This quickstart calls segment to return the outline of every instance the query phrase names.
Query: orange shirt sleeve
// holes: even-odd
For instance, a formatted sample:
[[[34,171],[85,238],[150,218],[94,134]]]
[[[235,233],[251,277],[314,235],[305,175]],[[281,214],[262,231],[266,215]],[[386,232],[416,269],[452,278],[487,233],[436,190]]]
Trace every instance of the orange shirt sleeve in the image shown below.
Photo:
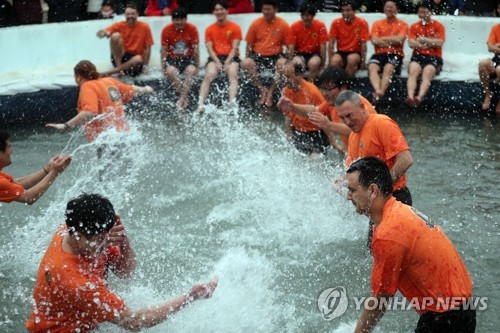
[[[416,39],[417,37],[417,27],[418,23],[414,23],[416,24],[411,25],[409,32],[409,39]]]
[[[436,37],[434,38],[445,40],[445,26],[438,22],[436,22],[436,27],[435,25],[436,33]]]
[[[372,248],[374,260],[373,265],[371,279],[372,295],[379,295],[385,293],[392,295],[394,295],[398,288],[400,274],[404,263],[408,255],[408,249],[401,244],[388,240],[375,239],[372,244]]]
[[[381,37],[380,32],[381,21],[377,21],[373,23],[371,32],[371,36],[377,38]]]
[[[500,42],[500,24],[495,24],[497,25],[493,26],[490,32],[487,42],[489,44],[495,44]]]
[[[329,37],[331,39],[337,39],[338,35],[339,23],[338,19],[334,19],[332,23],[330,28]]]
[[[246,41],[249,45],[253,45],[256,41],[256,36],[257,28],[256,21],[254,21],[249,28],[249,29],[247,32],[247,34],[245,39]]]
[[[198,30],[195,25],[192,25],[190,29],[191,33],[191,39],[192,45],[199,45],[199,35]]]
[[[298,25],[294,23],[289,30],[287,36],[286,41],[286,45],[296,45],[297,41],[298,27]]]
[[[167,47],[169,43],[168,42],[168,25],[162,29],[161,38],[161,45]]]
[[[360,36],[360,41],[362,42],[366,42],[370,40],[369,26],[367,21],[363,19],[361,19],[360,22],[360,29],[361,27]]]
[[[401,152],[410,149],[404,137],[402,132],[397,123],[387,117],[382,118],[378,118],[379,125],[376,127],[377,131],[377,135],[383,147],[385,155],[385,159],[388,160],[392,158]],[[384,123],[383,125],[380,123]]]
[[[98,94],[94,91],[90,84],[91,83],[86,83],[81,86],[79,95],[78,104],[78,108],[77,112],[85,111],[95,113],[93,114],[98,114],[99,108]]]
[[[14,182],[14,178],[13,177],[2,172],[0,172],[0,202],[10,203],[10,202],[14,201],[21,196],[22,196],[25,190],[22,186]]]
[[[323,24],[325,23],[320,21],[319,38],[319,42],[320,44],[327,43],[328,41],[328,34],[326,26],[327,25]]]

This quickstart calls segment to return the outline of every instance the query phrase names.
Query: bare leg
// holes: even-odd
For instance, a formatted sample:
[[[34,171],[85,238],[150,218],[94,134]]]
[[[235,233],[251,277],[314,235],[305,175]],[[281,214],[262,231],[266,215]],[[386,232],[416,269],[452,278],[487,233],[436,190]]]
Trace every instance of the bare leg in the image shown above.
[[[431,82],[434,77],[436,73],[436,69],[433,65],[428,65],[424,67],[422,74],[422,81],[419,89],[419,93],[417,97],[415,99],[416,104],[419,105],[423,100],[428,91],[429,88],[431,84]]]
[[[198,106],[197,111],[200,112],[202,111],[203,107],[209,92],[210,85],[217,76],[220,71],[220,69],[218,69],[216,64],[212,61],[207,64],[206,69],[205,76],[201,84],[200,88],[200,92]]]
[[[345,70],[349,77],[354,77],[358,69],[361,62],[361,58],[360,55],[356,53],[351,53],[353,54],[349,54],[347,58],[347,62]]]
[[[273,105],[273,96],[276,89],[278,85],[277,80],[273,80],[273,82],[271,86],[268,91],[266,100],[265,105],[267,108],[271,108]],[[276,67],[276,71],[280,68],[281,68],[286,64],[287,60],[286,58],[281,58],[277,60],[275,67]]]
[[[415,92],[417,84],[417,79],[420,74],[422,71],[422,67],[416,62],[411,62],[409,65],[409,70],[408,68],[409,73],[407,81],[407,90],[408,96],[406,100],[406,103],[410,105],[414,105],[415,103]]]
[[[227,74],[229,82],[229,101],[230,103],[235,102],[238,91],[239,81],[238,82],[239,63],[235,62],[232,62],[229,67],[229,71]]]
[[[255,62],[252,58],[248,57],[243,60],[241,64],[241,68],[249,74],[250,78],[255,86],[260,90],[260,97],[257,103],[258,103],[259,107],[265,103],[268,91],[263,85],[260,78],[259,74],[257,70],[257,66]]]
[[[136,55],[126,62],[122,64],[121,60],[125,52],[123,41],[122,37],[121,37],[120,33],[113,33],[110,38],[110,47],[112,55],[115,60],[116,68],[112,70],[108,71],[103,74],[107,75],[118,74],[122,75],[126,71],[130,69],[135,66],[139,66],[143,63],[143,59],[141,55]]]
[[[194,76],[198,73],[198,69],[197,67],[193,65],[189,65],[185,70],[184,72],[185,76],[184,84],[183,84],[181,89],[179,101],[178,103],[181,108],[185,108],[187,107],[189,103],[188,104],[187,96],[191,89],[193,82]]]
[[[309,74],[308,79],[310,82],[314,82],[318,75],[320,69],[321,63],[321,58],[318,56],[313,56],[308,62],[307,66],[309,70]]]
[[[375,63],[370,63],[368,66],[369,79],[373,89],[374,93],[373,93],[375,101],[379,98],[378,93],[381,89],[381,81],[379,73],[380,69],[379,65]]]
[[[171,81],[174,86],[174,87],[179,94],[181,93],[182,84],[179,78],[179,72],[177,68],[173,66],[168,66],[165,71],[165,74],[170,81]]]
[[[486,111],[489,107],[491,102],[491,97],[492,97],[491,93],[490,84],[490,74],[494,72],[495,68],[493,67],[493,63],[491,59],[485,59],[480,61],[479,66],[479,75],[482,86],[485,93],[485,98],[482,105],[482,110]]]
[[[392,81],[393,76],[395,72],[395,68],[394,65],[390,64],[386,64],[383,71],[382,76],[381,82],[380,89],[381,90],[376,93],[379,95],[379,98],[384,96],[388,88]]]
[[[334,54],[331,58],[329,64],[330,67],[333,67],[344,68],[344,64],[345,65],[343,61],[342,56],[338,54]]]

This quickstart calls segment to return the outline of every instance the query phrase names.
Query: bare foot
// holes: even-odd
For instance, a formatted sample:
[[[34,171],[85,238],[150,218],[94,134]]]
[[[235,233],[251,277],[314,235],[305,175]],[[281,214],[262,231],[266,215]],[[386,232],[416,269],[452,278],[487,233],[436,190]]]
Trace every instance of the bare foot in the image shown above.
[[[185,97],[181,97],[176,104],[178,108],[183,109],[184,109],[188,106],[188,102],[186,98]]]
[[[266,103],[267,99],[268,89],[267,89],[263,87],[260,92],[260,97],[258,101],[257,102],[258,105],[261,106],[265,103]]]
[[[273,94],[269,93],[268,92],[266,100],[265,105],[267,108],[272,108],[274,103],[273,102]]]
[[[416,97],[415,98],[415,106],[419,106],[422,102],[424,98],[423,96],[418,96]]]
[[[413,97],[408,96],[405,101],[406,104],[410,106],[414,106],[415,105],[415,101]]]
[[[487,111],[489,109],[491,101],[491,97],[486,97],[482,105],[482,109],[483,111]],[[498,110],[498,106],[497,104],[497,108]]]
[[[196,110],[197,113],[202,113],[204,108],[204,106],[203,105],[199,105]]]

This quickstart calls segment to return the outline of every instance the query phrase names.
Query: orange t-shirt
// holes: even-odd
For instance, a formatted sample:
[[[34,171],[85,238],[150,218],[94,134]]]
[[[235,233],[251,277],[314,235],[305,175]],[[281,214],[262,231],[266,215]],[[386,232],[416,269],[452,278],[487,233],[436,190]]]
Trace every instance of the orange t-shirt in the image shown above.
[[[414,308],[420,314],[426,311],[443,312],[450,310],[445,302],[446,298],[459,297],[466,299],[472,296],[472,282],[465,266],[458,252],[439,226],[435,225],[429,218],[414,208],[404,204],[391,197],[384,206],[381,224],[373,228],[372,248],[374,260],[371,279],[372,293],[376,295],[383,293],[393,294],[399,289],[403,296],[409,300],[416,298],[420,308]]]
[[[445,40],[445,27],[440,23],[434,20],[429,23],[423,25],[421,21],[415,23],[410,27],[409,38],[414,40],[420,37],[427,37],[429,38]],[[413,49],[413,55],[423,55],[434,56],[442,58],[442,47],[430,47],[423,49]]]
[[[35,302],[29,319],[26,324],[27,330],[32,333],[39,332],[89,332],[97,328],[98,323],[110,321],[117,317],[124,307],[124,303],[121,299],[108,289],[106,277],[107,265],[112,261],[106,251],[96,259],[88,259],[65,252],[62,247],[63,236],[68,232],[66,227],[61,227],[52,239],[39,267],[33,295]]]
[[[137,21],[135,25],[131,27],[124,21],[120,21],[122,22],[117,22],[110,26],[104,29],[113,33],[118,32],[121,36],[123,40],[124,44],[125,51],[132,54],[144,56],[144,52],[146,47],[154,44],[150,28],[146,22]]]
[[[371,114],[359,133],[351,132],[348,143],[348,151],[346,161],[347,167],[354,161],[360,158],[371,156],[377,157],[385,161],[390,170],[395,164],[395,158],[398,153],[410,149],[397,123],[387,116],[379,114]],[[394,191],[406,186],[406,172],[394,183],[393,190]]]
[[[342,18],[338,18],[333,21],[330,28],[329,39],[335,39],[337,44],[337,51],[346,52],[361,52],[361,44],[370,40],[369,28],[366,20],[356,16],[353,22],[347,22]]]
[[[14,178],[10,175],[0,171],[0,202],[10,203],[10,202],[14,201],[21,196],[22,196],[25,190],[22,186],[14,182]]]
[[[291,87],[285,86],[283,89],[283,96],[288,98],[292,100],[295,104],[319,106],[321,104],[325,102],[323,97],[320,91],[314,84],[307,81],[303,79],[299,91],[295,92]],[[311,123],[308,119],[291,112],[284,114],[292,119],[292,124],[296,131],[302,132],[319,131],[320,129],[315,125]]]
[[[487,41],[488,44],[495,44],[500,43],[500,24],[497,24],[492,27],[489,37]]]
[[[251,47],[252,52],[256,53],[262,56],[274,56],[283,52],[283,46],[285,43],[289,30],[289,25],[285,20],[277,16],[274,21],[270,22],[261,17],[252,22],[246,36],[246,41]]]
[[[161,36],[161,42],[162,46],[166,48],[167,53],[167,57],[174,58],[193,57],[193,46],[199,45],[199,35],[196,26],[188,22],[187,22],[183,30],[177,30],[174,24],[169,24],[163,28]]]
[[[115,127],[118,131],[124,131],[129,129],[128,125],[124,117],[123,104],[129,101],[134,95],[134,90],[133,86],[121,82],[113,78],[108,77],[99,79],[87,81],[81,86],[78,103],[78,112],[87,111],[99,115],[84,125],[84,130],[88,141],[91,142],[95,140],[99,134],[111,127]]]
[[[318,108],[321,113],[329,115],[332,122],[339,123],[343,123],[341,119],[337,114],[336,112],[336,108],[337,107],[329,105],[325,100],[325,102],[321,104]],[[370,114],[377,114],[372,104],[364,97],[360,95],[360,97],[365,108]],[[346,147],[348,147],[348,136],[340,135],[339,135],[345,146]]]
[[[321,44],[325,44],[328,40],[328,35],[326,27],[324,23],[320,20],[314,19],[310,27],[306,27],[302,20],[296,22],[292,24],[286,40],[286,45],[294,45],[296,52],[308,54],[316,53],[320,52],[320,48]]]
[[[227,21],[227,22],[223,27],[215,23],[209,26],[205,31],[205,42],[213,42],[213,48],[217,56],[218,55],[222,55],[227,56],[231,52],[234,39],[235,40],[242,40],[242,34],[241,29],[239,25],[231,21]],[[239,56],[239,51],[237,51],[235,56]]]
[[[403,36],[408,37],[408,24],[400,19],[395,19],[392,23],[385,19],[377,21],[373,23],[371,35],[377,38],[384,37]],[[385,47],[375,46],[375,54],[396,54],[404,57],[403,45],[394,45],[389,47]]]

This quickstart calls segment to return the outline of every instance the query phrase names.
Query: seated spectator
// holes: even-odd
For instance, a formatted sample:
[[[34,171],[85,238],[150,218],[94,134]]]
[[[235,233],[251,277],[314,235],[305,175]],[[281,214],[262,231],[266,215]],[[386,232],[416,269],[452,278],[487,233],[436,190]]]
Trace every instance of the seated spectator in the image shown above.
[[[409,45],[413,50],[413,54],[409,64],[407,86],[408,96],[405,102],[411,106],[417,106],[421,104],[431,84],[431,80],[441,71],[443,63],[442,53],[442,49],[445,39],[445,27],[440,23],[431,18],[432,12],[431,4],[427,1],[423,1],[418,4],[418,13],[419,21],[410,27],[409,40]],[[417,79],[422,73],[422,82],[421,82],[418,95],[415,98],[415,93],[417,85]]]
[[[115,14],[114,12],[114,8],[113,1],[111,0],[105,0],[102,4],[102,6],[97,18],[100,19],[105,19],[114,18]]]
[[[12,4],[16,15],[17,24],[23,25],[32,24],[41,24],[43,19],[41,4],[40,0],[13,0]]]
[[[451,15],[457,15],[455,14],[461,15],[465,15],[465,0],[448,0],[448,14]],[[444,0],[441,0],[441,2],[446,3]],[[440,0],[434,0],[434,2],[438,1]]]
[[[482,110],[486,111],[490,108],[492,93],[490,86],[490,81],[491,79],[500,77],[500,24],[497,24],[492,27],[487,43],[488,51],[493,53],[494,57],[491,59],[485,59],[480,61],[479,66],[479,73],[480,79],[483,89],[485,93],[485,98],[482,105]],[[496,106],[496,113],[500,115],[500,102]]]
[[[101,0],[88,0],[87,3],[87,18],[88,20],[92,20],[97,19],[102,8],[103,1]]]
[[[0,0],[0,28],[14,26],[17,24],[16,17],[16,15],[13,7],[9,1],[5,0]]]
[[[177,0],[178,6],[186,9],[189,14],[205,14],[212,13],[212,3],[211,1],[203,0]]]
[[[238,76],[240,59],[239,56],[239,45],[242,38],[242,33],[239,25],[227,19],[229,5],[226,1],[220,0],[216,0],[213,4],[213,14],[216,18],[216,22],[205,29],[205,40],[209,56],[206,67],[205,76],[200,87],[200,93],[197,112],[202,112],[212,82],[221,72],[225,72],[229,81],[229,96],[228,101],[231,106],[235,106],[238,89]]]
[[[178,5],[177,0],[148,0],[148,5],[145,11],[146,16],[165,16],[170,15],[173,10],[178,7]]]
[[[366,20],[355,15],[355,5],[353,1],[344,1],[341,6],[342,17],[336,19],[332,22],[329,35],[330,39],[329,44],[329,66],[344,68],[350,77],[354,77],[357,70],[365,67],[366,55],[367,49],[366,42],[370,40],[369,29],[368,24]]]
[[[57,0],[45,0],[45,1],[49,7],[48,16],[48,22],[69,22],[76,21],[85,20],[87,16],[86,9],[87,11],[87,4],[86,0],[67,0],[63,1]]]
[[[233,0],[228,2],[229,4],[229,14],[254,13],[254,9],[250,0]]]

